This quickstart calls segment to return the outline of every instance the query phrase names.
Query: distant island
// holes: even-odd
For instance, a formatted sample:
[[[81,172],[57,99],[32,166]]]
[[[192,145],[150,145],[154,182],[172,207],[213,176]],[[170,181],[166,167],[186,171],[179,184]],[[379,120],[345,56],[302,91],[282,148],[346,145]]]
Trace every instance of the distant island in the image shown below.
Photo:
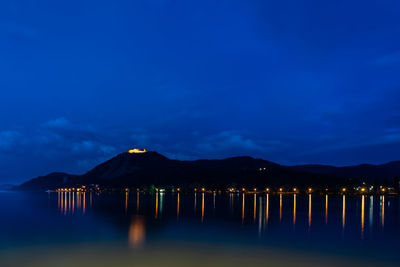
[[[147,190],[154,188],[163,188],[189,190],[203,189],[212,190],[242,190],[263,191],[267,190],[285,192],[312,192],[324,191],[335,192],[345,191],[349,192],[378,193],[399,193],[400,161],[379,165],[366,164],[346,167],[336,167],[324,165],[309,165],[285,166],[261,159],[245,156],[216,160],[204,160],[184,161],[170,159],[156,152],[136,148],[120,154],[97,166],[83,175],[75,175],[55,172],[50,174],[32,179],[14,188],[14,190],[33,191],[58,190],[64,189],[79,188],[87,190],[128,190],[132,189]]]

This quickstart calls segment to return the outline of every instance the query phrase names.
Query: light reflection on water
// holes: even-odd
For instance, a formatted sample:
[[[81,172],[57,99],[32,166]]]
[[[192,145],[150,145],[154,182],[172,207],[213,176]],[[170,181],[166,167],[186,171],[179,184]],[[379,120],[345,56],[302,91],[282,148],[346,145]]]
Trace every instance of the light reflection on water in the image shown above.
[[[155,207],[155,219],[159,218],[158,217],[158,193],[156,193],[156,200],[155,204],[156,202]]]
[[[381,222],[382,228],[384,228],[385,218],[385,196],[381,196]]]
[[[256,194],[254,194],[254,207],[253,216],[254,222],[256,219],[256,205],[257,207],[256,198]]]
[[[230,243],[247,244],[261,244],[271,246],[293,246],[297,244],[302,248],[315,244],[318,249],[320,244],[331,246],[327,251],[331,252],[343,247],[350,241],[354,250],[362,243],[375,248],[377,254],[388,253],[395,258],[396,253],[390,254],[400,238],[400,199],[395,196],[366,196],[299,194],[269,194],[243,193],[222,194],[201,192],[192,194],[184,193],[157,193],[153,194],[138,192],[109,193],[98,194],[93,192],[56,192],[49,195],[37,196],[37,201],[31,201],[30,196],[18,195],[21,202],[4,199],[0,204],[0,213],[8,214],[0,224],[0,234],[8,243],[16,240],[16,236],[25,228],[22,240],[34,240],[42,238],[48,242],[49,236],[54,236],[60,241],[72,238],[87,240],[108,239],[123,239],[130,248],[146,247],[156,240],[173,240],[177,239],[204,240],[209,243],[217,240]],[[37,217],[37,222],[30,223],[28,228],[21,222]],[[201,209],[196,213],[197,203]],[[48,226],[41,229],[42,223]]]
[[[308,213],[308,224],[309,228],[311,227],[312,211],[312,201],[311,194],[309,194],[308,197],[309,202]]]
[[[362,195],[361,213],[361,237],[363,240],[364,236],[364,218],[365,214],[364,216],[365,208],[365,197],[366,196]]]
[[[241,216],[242,220],[242,224],[243,224],[245,216],[245,195],[243,192],[242,197],[242,214]],[[215,194],[214,196],[214,204],[215,202]],[[214,205],[215,207],[215,204]]]
[[[342,227],[344,230],[345,226],[345,220],[346,204],[346,197],[347,196],[343,195],[342,210]]]
[[[267,194],[266,197],[266,221],[268,224],[269,218],[269,194]],[[243,195],[244,197],[244,194]]]
[[[191,194],[182,192],[173,194],[160,192],[151,194],[139,192],[107,193],[83,192],[58,192],[56,193],[31,195],[21,194],[0,195],[0,214],[5,215],[0,222],[0,252],[4,247],[41,244],[50,247],[57,243],[70,243],[76,245],[81,243],[108,244],[112,242],[118,242],[128,249],[131,248],[135,251],[153,248],[155,243],[163,241],[168,249],[171,242],[184,240],[184,245],[188,242],[204,242],[207,246],[233,244],[247,247],[257,245],[268,247],[265,251],[278,247],[287,249],[293,247],[300,250],[321,251],[330,255],[342,250],[352,255],[357,253],[362,256],[399,259],[397,248],[400,235],[400,197],[387,195],[377,196],[324,195],[314,194],[273,194],[239,193],[225,194],[200,192]]]
[[[294,194],[293,197],[293,226],[295,226],[296,222],[296,196],[298,195]]]
[[[57,192],[57,209],[64,215],[74,215],[75,210],[82,215],[86,213],[86,194],[90,194],[90,203],[93,202],[93,192]],[[268,224],[270,217],[270,194],[262,194],[252,193],[252,218],[255,223],[258,217],[258,226]],[[279,202],[278,207],[279,223],[288,224],[284,217],[285,212],[291,209],[292,225],[295,226],[297,222],[298,210],[298,194],[288,194],[278,193]],[[360,217],[360,222],[361,238],[363,238],[366,226],[365,221],[365,212],[368,205],[368,227],[371,232],[374,225],[374,196],[369,196],[369,203],[366,195],[352,197],[351,201],[356,201],[359,197],[360,205],[359,211]],[[201,210],[200,221],[203,222],[207,219],[208,214],[207,209],[212,209],[214,214],[217,207],[216,200],[216,192],[211,195],[203,192],[201,195]],[[240,212],[241,224],[245,223],[246,219],[246,198],[251,196],[245,193],[237,194],[231,193],[228,195],[229,201],[229,209],[231,213],[235,214],[235,197],[241,198]],[[167,211],[169,203],[164,203],[166,193],[157,193],[153,194],[154,200],[154,219],[158,219],[165,213],[164,206],[167,205]],[[124,197],[123,208],[124,212],[127,216],[133,213],[129,208],[131,202],[136,202],[136,207],[135,214],[140,214],[140,208],[139,204],[142,193],[136,192],[136,200],[130,199],[129,192],[125,192]],[[312,219],[314,211],[319,214],[323,211],[316,211],[313,208],[313,194],[307,194],[307,224],[309,229],[312,225]],[[379,210],[380,227],[384,230],[385,222],[385,195],[379,196]],[[346,195],[341,195],[341,226],[344,231],[346,227]],[[328,213],[329,215],[328,204],[329,197],[327,194],[323,196],[324,204],[323,214],[324,224],[328,226]],[[173,195],[176,200],[176,208],[175,215],[178,220],[181,215],[181,193],[177,193]],[[197,202],[197,193],[194,193],[193,206],[194,204],[194,216],[196,216]],[[284,200],[292,197],[293,205],[284,206]],[[206,205],[208,198],[212,198],[212,203],[211,207]],[[144,201],[148,201],[152,194],[147,194]],[[190,195],[185,194],[184,200],[187,201]],[[145,204],[147,208],[150,202]],[[332,197],[337,199],[337,195]],[[92,209],[92,204],[88,207]],[[331,213],[336,212],[332,209]]]
[[[146,231],[145,218],[142,216],[137,215],[132,217],[131,222],[129,228],[129,242],[130,246],[134,248],[143,245],[143,244],[145,240]]]
[[[206,193],[202,193],[202,209],[201,220],[203,223],[204,219],[204,194]]]
[[[280,209],[279,216],[281,222],[282,220],[282,194],[279,194],[280,200],[280,208],[279,211]]]
[[[177,196],[177,219],[179,219],[180,204],[180,193],[178,193]]]
[[[369,225],[370,229],[372,229],[373,221],[373,212],[374,206],[373,208],[374,204],[373,206],[374,200],[374,196],[370,196],[369,214]]]
[[[194,214],[196,214],[196,210],[197,206],[196,208],[197,200],[197,193],[194,193]]]
[[[325,200],[325,224],[328,224],[328,196],[326,193]]]

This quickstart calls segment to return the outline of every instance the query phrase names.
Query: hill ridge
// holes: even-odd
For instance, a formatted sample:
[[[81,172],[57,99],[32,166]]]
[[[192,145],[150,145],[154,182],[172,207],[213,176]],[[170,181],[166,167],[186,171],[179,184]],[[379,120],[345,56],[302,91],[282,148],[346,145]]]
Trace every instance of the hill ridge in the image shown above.
[[[110,187],[139,186],[154,184],[165,185],[183,185],[198,184],[218,186],[237,184],[253,186],[278,185],[319,185],[323,186],[328,185],[335,186],[347,183],[355,179],[371,182],[375,179],[393,179],[400,174],[400,161],[394,161],[384,164],[378,165],[362,164],[355,166],[337,167],[328,165],[312,164],[306,165],[286,166],[262,159],[248,156],[240,156],[221,159],[202,159],[190,161],[182,161],[174,159],[170,159],[155,151],[151,151],[144,153],[132,154],[127,152],[123,152],[96,166],[82,175],[74,175],[56,172],[34,178],[15,188],[20,190],[51,189],[62,186],[71,186],[79,184],[97,184]]]

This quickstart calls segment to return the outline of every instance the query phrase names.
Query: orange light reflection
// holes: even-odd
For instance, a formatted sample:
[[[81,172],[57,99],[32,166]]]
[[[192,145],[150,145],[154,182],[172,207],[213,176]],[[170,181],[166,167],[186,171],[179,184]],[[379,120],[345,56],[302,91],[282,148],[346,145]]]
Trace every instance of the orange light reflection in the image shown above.
[[[293,197],[293,202],[294,200],[293,207],[293,225],[297,224],[296,223],[296,194],[294,194]]]
[[[204,219],[204,193],[202,193],[202,209],[201,213],[202,211],[201,216],[201,220],[203,223]]]
[[[266,197],[266,221],[268,224],[269,216],[269,194],[267,194]]]
[[[365,197],[366,196],[362,195],[361,211],[361,238],[363,238],[364,230],[364,223],[365,207]]]
[[[311,218],[312,212],[312,203],[311,194],[309,194],[309,200],[308,215],[308,224],[309,228],[311,225],[311,221],[312,217]]]
[[[256,218],[256,194],[254,194],[254,213],[253,211],[254,215],[253,216],[255,222]]]
[[[385,214],[385,197],[383,194],[382,198],[381,209],[381,220],[382,228],[384,228]]]
[[[156,197],[155,210],[155,219],[157,219],[158,215],[158,193],[156,193]]]
[[[346,202],[346,197],[347,196],[343,195],[342,211],[342,227],[344,230],[345,226],[345,211],[346,207],[345,200]]]
[[[326,195],[325,198],[325,224],[329,223],[328,222],[328,195]]]
[[[146,232],[145,221],[143,217],[139,216],[134,216],[131,221],[131,223],[129,227],[129,242],[130,246],[134,248],[140,246],[144,243],[145,239]]]
[[[280,194],[280,209],[279,213],[280,223],[282,220],[282,194]]]
[[[177,196],[177,219],[179,219],[180,209],[180,193],[178,193]]]
[[[245,195],[243,192],[242,197],[242,223],[244,222],[245,214]]]

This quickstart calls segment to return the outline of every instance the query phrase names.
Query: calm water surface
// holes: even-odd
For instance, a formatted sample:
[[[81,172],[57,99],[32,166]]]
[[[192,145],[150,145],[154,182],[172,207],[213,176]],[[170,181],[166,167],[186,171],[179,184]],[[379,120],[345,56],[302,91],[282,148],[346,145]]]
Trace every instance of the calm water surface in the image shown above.
[[[208,193],[186,194],[159,193],[147,194],[134,192],[126,193],[37,193],[1,192],[0,197],[0,266],[57,266],[83,265],[110,266],[176,265],[242,265],[250,261],[254,263],[286,266],[291,265],[387,265],[399,263],[400,235],[400,198],[396,196],[366,196],[259,194],[216,194]]]

